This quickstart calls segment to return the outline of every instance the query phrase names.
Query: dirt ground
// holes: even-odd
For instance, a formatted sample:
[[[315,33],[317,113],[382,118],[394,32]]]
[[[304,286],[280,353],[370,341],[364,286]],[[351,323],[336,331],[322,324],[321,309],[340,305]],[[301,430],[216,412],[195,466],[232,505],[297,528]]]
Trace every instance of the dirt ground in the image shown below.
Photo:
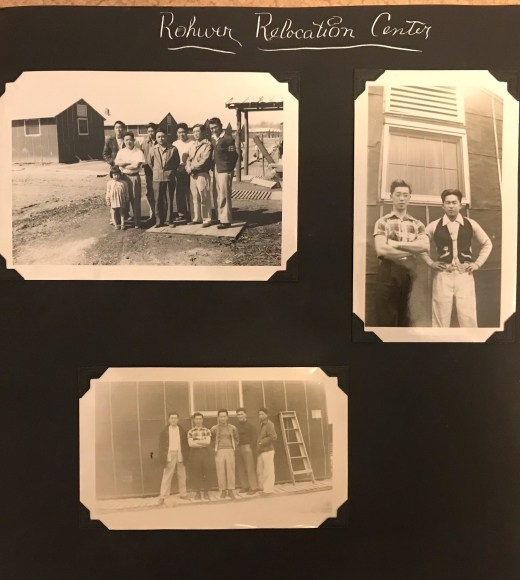
[[[281,201],[233,200],[233,220],[247,221],[247,225],[237,240],[187,235],[149,235],[142,229],[116,230],[109,225],[109,211],[104,202],[104,194],[107,178],[90,174],[43,167],[28,168],[13,172],[13,256],[15,264],[77,265],[278,265],[281,261]]]

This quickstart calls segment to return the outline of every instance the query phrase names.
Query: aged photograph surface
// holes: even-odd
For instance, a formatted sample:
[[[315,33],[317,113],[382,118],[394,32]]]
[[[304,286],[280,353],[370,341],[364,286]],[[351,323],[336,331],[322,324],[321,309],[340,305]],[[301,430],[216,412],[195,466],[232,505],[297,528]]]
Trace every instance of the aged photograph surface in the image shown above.
[[[356,219],[355,258],[355,311],[365,323],[365,328],[388,340],[485,340],[495,330],[502,330],[504,321],[515,311],[517,178],[518,102],[507,92],[507,83],[498,81],[485,71],[389,71],[376,81],[368,82],[364,93],[356,100],[356,174],[355,179]]]
[[[5,191],[12,191],[12,204],[3,219],[5,227],[1,250],[8,263],[26,278],[191,279],[265,279],[284,266],[296,249],[297,157],[297,99],[289,93],[287,82],[280,82],[268,73],[48,71],[23,73],[15,82],[9,83],[2,101],[2,121],[9,129],[11,148],[2,162],[11,179]]]
[[[347,396],[337,385],[337,379],[328,377],[319,369],[297,368],[243,369],[110,369],[98,380],[91,381],[91,388],[80,401],[80,441],[81,501],[90,511],[90,519],[98,519],[111,529],[298,527],[315,527],[336,514],[337,510],[347,499]]]

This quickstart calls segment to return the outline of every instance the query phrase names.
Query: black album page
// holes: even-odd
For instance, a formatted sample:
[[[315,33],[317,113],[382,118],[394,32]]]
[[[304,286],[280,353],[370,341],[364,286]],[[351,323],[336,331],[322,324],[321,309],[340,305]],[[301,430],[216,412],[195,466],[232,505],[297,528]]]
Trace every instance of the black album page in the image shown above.
[[[362,580],[518,578],[520,415],[517,317],[520,7],[375,6],[344,8],[181,8],[37,7],[0,10],[0,309],[2,389],[2,528],[5,546],[0,575],[13,580],[185,577],[310,578],[317,576]]]

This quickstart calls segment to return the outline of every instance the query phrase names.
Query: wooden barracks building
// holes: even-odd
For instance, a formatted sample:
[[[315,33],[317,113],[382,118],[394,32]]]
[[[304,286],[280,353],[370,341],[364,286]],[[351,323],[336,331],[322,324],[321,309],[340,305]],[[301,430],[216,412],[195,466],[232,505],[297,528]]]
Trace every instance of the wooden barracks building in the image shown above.
[[[502,238],[501,187],[503,102],[500,98],[486,89],[475,87],[459,87],[369,86],[368,135],[367,213],[366,299],[365,325],[377,326],[375,315],[375,287],[378,265],[373,239],[375,221],[391,211],[389,184],[396,179],[405,179],[413,188],[409,213],[425,225],[443,216],[440,193],[445,189],[456,188],[463,193],[463,216],[477,220],[493,242],[493,249],[482,269],[475,273],[478,323],[480,327],[498,327],[500,320],[500,299]],[[415,326],[431,326],[431,270],[418,259],[418,276],[411,300],[411,313]],[[458,325],[455,314],[451,326]]]
[[[154,382],[96,383],[95,396],[96,470],[96,494],[98,499],[152,496],[159,495],[163,468],[160,462],[158,446],[160,432],[166,427],[169,412],[178,411],[180,418],[179,424],[187,431],[192,427],[192,417],[195,410],[203,413],[205,426],[209,428],[217,423],[217,409],[226,408],[229,412],[229,422],[237,424],[236,409],[241,406],[246,407],[249,422],[259,429],[258,410],[265,405],[269,410],[269,419],[274,423],[278,437],[275,443],[275,475],[277,483],[293,481],[286,450],[292,448],[291,457],[299,457],[291,460],[292,472],[305,470],[305,461],[300,457],[306,453],[312,473],[294,474],[295,481],[330,478],[331,474],[329,431],[325,387],[319,382],[281,381]],[[304,445],[285,445],[280,414],[294,412],[300,430],[294,429],[295,419],[283,419],[287,441],[302,439]],[[213,472],[213,487],[217,488],[216,471]],[[172,489],[177,490],[177,479],[174,475]],[[187,486],[191,490],[189,462]]]
[[[24,118],[12,121],[12,151],[13,163],[72,163],[94,159],[101,159],[104,143],[104,117],[93,108],[85,100],[81,99],[71,104],[59,105],[54,102],[41,107],[35,99],[34,111],[28,111]]]

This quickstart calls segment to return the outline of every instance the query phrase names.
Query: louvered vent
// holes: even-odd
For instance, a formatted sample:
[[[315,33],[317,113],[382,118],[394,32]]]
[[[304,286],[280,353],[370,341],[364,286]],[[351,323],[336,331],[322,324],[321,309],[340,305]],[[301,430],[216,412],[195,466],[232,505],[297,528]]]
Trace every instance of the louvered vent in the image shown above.
[[[395,114],[455,122],[463,122],[462,113],[461,101],[456,87],[429,87],[407,86],[391,86],[387,94],[386,105],[386,112]]]
[[[77,113],[78,117],[82,117],[86,118],[87,116],[87,106],[82,104],[78,104],[77,107]]]

